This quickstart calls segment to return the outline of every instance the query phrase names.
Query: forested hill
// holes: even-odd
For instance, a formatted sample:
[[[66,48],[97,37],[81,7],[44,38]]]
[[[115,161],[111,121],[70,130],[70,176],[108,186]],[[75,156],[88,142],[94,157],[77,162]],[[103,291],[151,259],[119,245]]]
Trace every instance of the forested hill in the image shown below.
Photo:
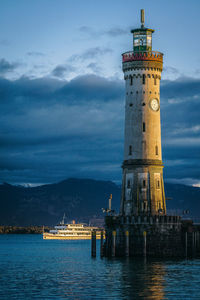
[[[121,188],[112,182],[108,181],[101,181],[86,179],[68,179],[58,183],[32,187],[15,186],[5,183],[0,186],[0,225],[14,225],[18,226],[45,225],[52,225],[57,223],[61,220],[64,213],[67,215],[67,221],[75,220],[88,222],[92,218],[104,217],[101,209],[107,207],[109,195],[112,193],[113,197],[112,205],[115,210],[119,210],[121,192]],[[180,213],[184,210],[189,209],[192,215],[196,217],[200,217],[200,188],[197,188],[183,185],[165,184],[166,197],[173,198],[167,201],[167,209],[178,209]]]

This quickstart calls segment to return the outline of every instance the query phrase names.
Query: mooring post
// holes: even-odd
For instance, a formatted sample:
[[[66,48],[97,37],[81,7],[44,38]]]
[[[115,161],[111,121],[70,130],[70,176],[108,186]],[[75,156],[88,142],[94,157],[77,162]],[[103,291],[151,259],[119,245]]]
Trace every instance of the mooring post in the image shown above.
[[[143,233],[143,242],[144,240],[143,245],[143,254],[145,258],[146,256],[146,234],[147,234],[145,230]]]
[[[91,238],[91,255],[92,257],[96,257],[96,232],[94,229],[91,234],[92,235]]]
[[[126,240],[125,254],[128,258],[129,254],[129,232],[128,230],[125,232]]]
[[[101,234],[100,247],[100,257],[103,257],[104,255],[103,242],[104,244],[104,233],[102,229]]]
[[[197,231],[196,238],[197,250],[199,253],[199,231]]]
[[[195,257],[197,254],[197,231],[195,231]]]
[[[185,234],[185,255],[187,259],[187,231]]]
[[[192,253],[194,257],[196,254],[196,232],[192,232],[192,247],[193,253]]]
[[[113,231],[112,234],[112,257],[115,257],[116,241],[116,231]]]

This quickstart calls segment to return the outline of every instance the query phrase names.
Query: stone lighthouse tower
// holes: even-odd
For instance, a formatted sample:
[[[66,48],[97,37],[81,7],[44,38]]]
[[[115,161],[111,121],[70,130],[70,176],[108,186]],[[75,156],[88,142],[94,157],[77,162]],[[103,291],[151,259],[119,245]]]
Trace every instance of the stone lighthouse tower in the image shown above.
[[[200,251],[199,229],[192,225],[192,222],[184,222],[179,215],[167,215],[166,210],[163,176],[163,169],[161,147],[160,101],[160,86],[161,74],[163,66],[163,54],[156,51],[152,51],[152,35],[155,30],[144,27],[144,10],[141,10],[141,27],[136,29],[131,30],[133,37],[133,51],[124,53],[122,57],[123,70],[126,88],[125,113],[125,131],[123,172],[121,206],[119,215],[116,215],[111,209],[107,210],[107,214],[105,217],[105,223],[106,237],[104,245],[104,256],[137,256],[166,257],[183,257],[189,253],[193,255],[196,250]]]
[[[161,74],[163,66],[163,54],[156,51],[152,51],[152,35],[155,30],[144,27],[144,10],[141,10],[141,27],[136,29],[131,30],[133,37],[133,51],[122,54],[123,64],[123,69],[126,88],[125,117],[125,130],[124,153],[123,171],[122,192],[120,214],[125,216],[138,215],[166,215],[166,210],[163,177],[163,166],[162,161],[161,138],[160,107],[160,86]]]

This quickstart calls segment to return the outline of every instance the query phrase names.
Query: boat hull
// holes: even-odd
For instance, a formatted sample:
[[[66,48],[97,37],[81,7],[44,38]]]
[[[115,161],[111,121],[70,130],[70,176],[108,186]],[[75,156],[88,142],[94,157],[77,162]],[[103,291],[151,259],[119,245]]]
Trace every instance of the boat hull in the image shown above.
[[[43,239],[60,240],[91,240],[91,235],[86,235],[76,236],[72,235],[74,236],[70,236],[55,234],[43,233]],[[101,234],[96,233],[98,234],[96,234],[96,239],[101,239]],[[105,239],[105,236],[104,237]]]

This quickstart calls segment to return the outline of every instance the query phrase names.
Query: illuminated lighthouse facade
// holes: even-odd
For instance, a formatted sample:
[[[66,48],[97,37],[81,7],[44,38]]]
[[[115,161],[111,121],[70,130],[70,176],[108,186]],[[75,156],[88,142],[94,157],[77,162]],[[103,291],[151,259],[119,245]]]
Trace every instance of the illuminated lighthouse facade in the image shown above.
[[[124,153],[122,191],[120,214],[125,216],[138,215],[166,215],[165,195],[164,191],[161,140],[160,103],[160,86],[161,74],[163,66],[163,53],[152,51],[152,34],[154,30],[144,27],[144,11],[141,9],[141,27],[130,32],[133,34],[133,51],[122,54],[123,64],[123,69],[126,88],[125,117],[125,130]]]

